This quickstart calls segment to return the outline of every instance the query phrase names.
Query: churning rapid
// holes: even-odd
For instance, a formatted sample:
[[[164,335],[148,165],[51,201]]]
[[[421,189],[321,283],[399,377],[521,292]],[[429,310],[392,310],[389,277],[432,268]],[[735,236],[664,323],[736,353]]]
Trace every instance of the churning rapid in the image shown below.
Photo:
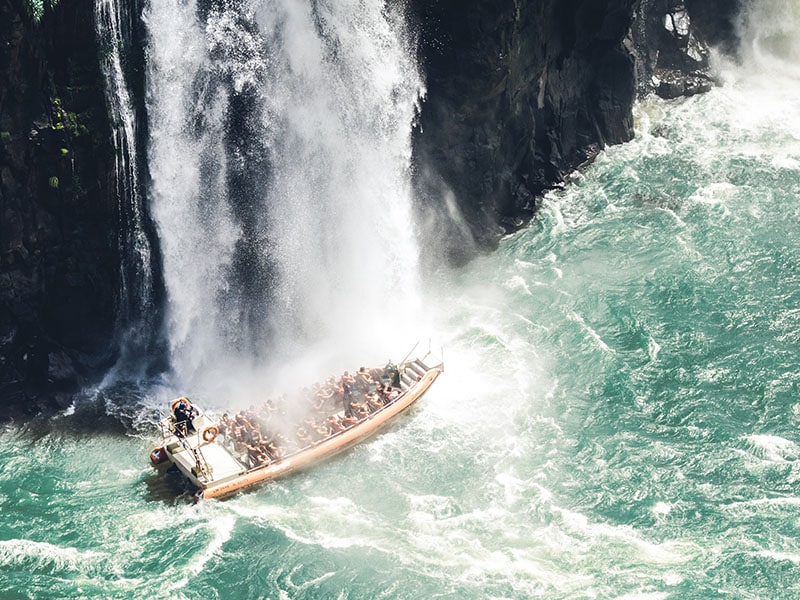
[[[497,252],[421,285],[415,266],[416,247],[409,221],[408,134],[421,86],[398,15],[382,12],[383,2],[259,2],[206,6],[160,0],[148,7],[151,137],[149,158],[171,307],[170,337],[181,381],[247,356],[262,338],[307,345],[369,330],[377,307],[433,315],[431,335],[445,344],[446,372],[414,412],[387,433],[324,465],[224,502],[168,501],[147,460],[156,432],[146,422],[125,435],[114,418],[99,417],[108,431],[97,433],[97,407],[0,431],[0,579],[9,597],[220,598],[462,598],[787,599],[800,597],[800,367],[800,235],[800,85],[797,7],[783,2],[760,2],[742,18],[743,65],[718,64],[724,84],[705,95],[676,101],[645,100],[637,108],[635,141],[606,150],[565,188],[549,195],[531,227],[505,240]],[[262,313],[265,304],[281,306],[275,317]]]
[[[303,353],[304,362],[315,345],[326,344],[344,354],[351,350],[384,352],[402,331],[418,295],[416,242],[412,225],[409,174],[411,129],[422,87],[402,13],[381,2],[260,2],[252,1],[202,2],[170,0],[151,3],[145,13],[149,33],[148,112],[150,116],[150,166],[153,182],[153,210],[163,250],[169,312],[169,340],[177,381],[197,389],[230,396],[260,383],[251,376],[267,363],[274,365]],[[240,389],[231,384],[236,381],[247,381]]]

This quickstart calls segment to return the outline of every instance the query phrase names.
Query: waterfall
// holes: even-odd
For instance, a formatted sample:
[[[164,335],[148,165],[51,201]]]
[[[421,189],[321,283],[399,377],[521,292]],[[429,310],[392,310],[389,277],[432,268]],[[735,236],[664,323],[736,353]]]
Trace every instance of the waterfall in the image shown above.
[[[121,357],[117,365],[121,370],[138,369],[153,360],[152,353],[158,327],[154,282],[153,253],[147,233],[147,218],[144,204],[145,198],[140,185],[140,165],[137,149],[137,123],[132,95],[123,64],[123,55],[131,50],[132,20],[139,13],[123,0],[95,0],[95,25],[100,51],[100,62],[105,81],[106,100],[109,112],[115,163],[115,189],[119,215],[120,291],[117,309],[117,330],[120,337]]]
[[[417,244],[412,220],[410,183],[411,129],[423,88],[402,9],[378,0],[161,0],[151,2],[144,13],[148,34],[148,105],[153,212],[162,250],[168,303],[169,344],[176,381],[206,391],[229,389],[231,379],[243,382],[277,363],[318,352],[343,358],[366,352],[402,351],[395,336],[410,333],[408,323],[419,297]]]
[[[743,44],[742,51],[744,58],[752,64],[796,78],[800,77],[800,13],[800,4],[792,0],[750,0],[740,15],[739,31]]]
[[[764,128],[785,132],[789,135],[800,136],[800,88],[800,6],[797,2],[784,0],[749,0],[743,4],[738,18],[737,27],[740,44],[739,53],[740,59],[735,65],[720,58],[719,65],[726,84],[737,97],[735,118],[741,125],[749,127],[755,132]]]

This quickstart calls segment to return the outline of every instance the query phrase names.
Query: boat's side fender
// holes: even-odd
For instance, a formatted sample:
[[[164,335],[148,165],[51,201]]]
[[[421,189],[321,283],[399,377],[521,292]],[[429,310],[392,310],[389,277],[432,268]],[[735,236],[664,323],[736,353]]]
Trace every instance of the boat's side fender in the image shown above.
[[[166,461],[168,457],[163,447],[159,447],[152,450],[150,456],[151,463],[156,466]]]

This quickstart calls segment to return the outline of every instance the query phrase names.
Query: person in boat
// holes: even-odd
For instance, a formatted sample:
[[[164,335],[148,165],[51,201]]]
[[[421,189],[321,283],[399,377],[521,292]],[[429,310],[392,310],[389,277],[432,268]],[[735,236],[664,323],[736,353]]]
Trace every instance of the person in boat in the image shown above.
[[[376,393],[370,393],[365,395],[367,407],[373,412],[384,406],[384,402],[382,398]]]
[[[230,435],[232,427],[232,423],[228,413],[224,413],[220,419],[218,425],[220,435],[227,439]]]
[[[366,404],[354,401],[350,403],[352,416],[359,420],[359,421],[367,417],[370,413],[370,411]]]
[[[278,447],[273,440],[262,440],[260,447],[262,451],[268,457],[268,462],[272,462],[281,458],[281,453]]]
[[[340,385],[342,389],[343,399],[345,405],[353,399],[355,391],[355,379],[350,375],[348,371],[345,371],[340,381]]]
[[[301,425],[296,432],[296,438],[300,447],[302,448],[313,444],[313,440],[310,436],[307,430]]]
[[[340,422],[335,415],[329,415],[326,420],[326,425],[330,436],[331,435],[343,431],[345,428]]]
[[[266,464],[270,461],[269,460],[266,454],[259,446],[254,444],[247,445],[247,454],[251,468],[252,467],[260,466]]]
[[[377,383],[381,381],[381,380],[384,375],[384,371],[380,367],[377,367],[370,369],[369,374],[373,381]]]
[[[341,425],[346,429],[358,423],[358,419],[354,416],[350,415],[352,416],[347,416],[343,417],[340,421]]]
[[[398,388],[400,387],[400,373],[398,368],[390,359],[384,369],[384,377],[390,380],[393,387]]]
[[[372,378],[365,367],[361,366],[354,378],[355,382],[356,389],[362,393],[368,392],[373,384]]]
[[[192,423],[192,420],[195,416],[193,406],[185,399],[181,398],[173,409],[173,416],[176,428],[176,430],[182,432],[185,436],[196,431]]]

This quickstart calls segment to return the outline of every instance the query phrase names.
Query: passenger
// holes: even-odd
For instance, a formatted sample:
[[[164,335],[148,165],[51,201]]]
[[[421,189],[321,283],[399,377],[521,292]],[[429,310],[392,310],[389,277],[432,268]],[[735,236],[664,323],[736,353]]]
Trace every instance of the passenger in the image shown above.
[[[262,465],[266,462],[266,456],[258,446],[254,445],[247,445],[247,454],[250,466],[250,467],[254,467]]]
[[[227,439],[230,433],[231,429],[231,421],[227,413],[224,413],[220,419],[218,426],[220,435]]]
[[[319,424],[313,424],[313,431],[315,431],[317,435],[317,440],[323,439],[329,436],[330,432],[327,426]]]
[[[346,416],[340,420],[341,423],[343,427],[348,428],[358,423],[358,419],[354,416]]]
[[[357,373],[355,377],[355,383],[356,387],[360,392],[364,393],[369,392],[373,383],[372,378],[367,371],[365,367],[362,366]]]
[[[353,398],[355,391],[355,379],[349,375],[348,371],[345,371],[341,379],[341,385],[343,397],[345,403],[349,402]]]
[[[184,435],[195,432],[192,420],[195,416],[193,408],[187,399],[181,398],[176,405],[173,412],[173,415],[177,431],[179,431]]]
[[[364,404],[354,401],[350,403],[351,411],[351,415],[355,417],[359,420],[361,420],[368,416],[370,412],[368,408]]]
[[[309,445],[313,444],[313,440],[305,428],[301,426],[297,429],[296,433],[296,437],[299,443],[301,448]]]
[[[261,447],[262,449],[269,459],[271,461],[279,460],[281,457],[281,453],[274,441],[262,441]]]
[[[379,368],[375,367],[377,368],[370,369],[369,374],[373,381],[377,383],[381,381],[381,379],[383,376],[383,371]]]
[[[344,427],[335,416],[332,415],[326,418],[326,425],[328,429],[330,435],[343,431]]]
[[[255,444],[261,441],[261,433],[259,429],[255,426],[251,426],[246,430],[245,439],[251,444]]]
[[[332,400],[334,396],[334,387],[326,385],[327,386],[320,386],[315,395],[316,401],[314,406],[317,411],[322,411]]]
[[[377,393],[373,393],[369,394],[366,394],[366,403],[372,412],[384,406],[384,402]]]

